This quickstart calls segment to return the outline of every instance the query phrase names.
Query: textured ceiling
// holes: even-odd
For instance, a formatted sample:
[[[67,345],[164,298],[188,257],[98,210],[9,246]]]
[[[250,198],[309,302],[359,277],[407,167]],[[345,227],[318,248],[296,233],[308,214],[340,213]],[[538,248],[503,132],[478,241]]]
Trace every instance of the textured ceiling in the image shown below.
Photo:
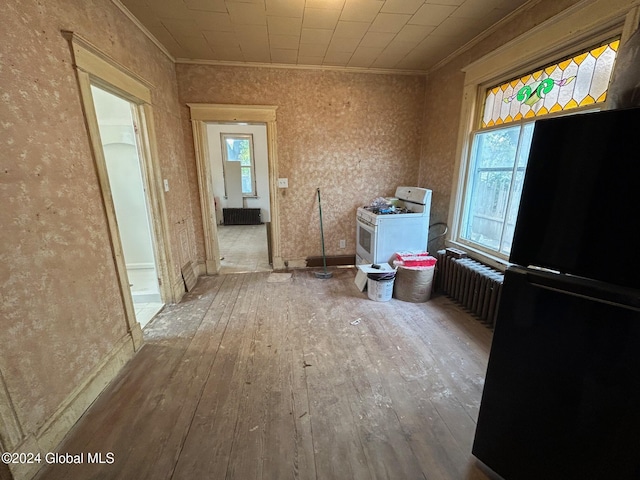
[[[217,0],[119,0],[137,18],[176,59],[220,62],[349,67],[368,69],[411,71],[425,71],[526,2],[526,0]]]

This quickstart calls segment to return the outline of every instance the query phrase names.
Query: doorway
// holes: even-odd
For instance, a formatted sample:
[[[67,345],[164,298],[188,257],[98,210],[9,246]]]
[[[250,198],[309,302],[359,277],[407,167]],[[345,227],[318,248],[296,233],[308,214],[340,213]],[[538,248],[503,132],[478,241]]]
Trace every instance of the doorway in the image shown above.
[[[220,274],[265,271],[271,271],[268,247],[267,227],[271,219],[267,139],[266,124],[228,123],[210,123],[206,126],[212,186],[217,223],[217,236],[220,254]]]
[[[114,94],[91,84],[91,89],[106,168],[117,224],[136,319],[142,328],[161,310],[164,305],[160,289],[155,240],[146,187],[145,171],[142,161],[139,132],[136,120],[136,105]]]
[[[214,122],[239,124],[240,122],[250,124],[254,123],[266,125],[267,145],[270,221],[267,225],[268,250],[272,268],[276,270],[285,269],[285,263],[281,253],[280,230],[280,221],[278,205],[278,196],[285,194],[278,186],[278,167],[276,121],[276,106],[237,105],[212,104],[195,104],[189,103],[193,132],[197,171],[200,190],[200,202],[202,214],[205,254],[205,266],[207,274],[218,274],[221,268],[218,234],[218,223],[212,183],[212,163],[210,159],[207,125]]]

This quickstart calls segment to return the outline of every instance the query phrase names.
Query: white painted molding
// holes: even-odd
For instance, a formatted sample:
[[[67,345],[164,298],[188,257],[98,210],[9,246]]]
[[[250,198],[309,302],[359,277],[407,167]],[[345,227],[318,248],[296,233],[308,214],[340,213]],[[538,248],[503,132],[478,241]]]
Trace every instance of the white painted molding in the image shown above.
[[[73,60],[76,67],[92,76],[92,80],[105,82],[119,90],[129,98],[134,97],[137,104],[141,101],[151,104],[151,90],[155,87],[149,82],[115,60],[75,32],[67,31],[62,31],[63,36],[69,41],[72,47],[74,56]]]
[[[538,5],[543,0],[531,0],[517,8],[501,19],[493,25],[453,52],[433,66],[428,69],[428,74],[438,70],[458,56],[472,48],[494,33],[505,27],[513,18],[522,14]]]
[[[128,9],[120,0],[112,0],[112,3],[147,37],[168,59],[175,63],[176,60],[161,42],[138,20]]]
[[[629,27],[629,23],[637,19],[637,14],[632,14],[633,9],[640,4],[640,0],[582,0],[567,9],[463,68],[465,79],[461,109],[450,205],[448,219],[450,227],[447,244],[452,245],[451,240],[457,238],[467,176],[467,160],[469,148],[470,134],[477,127],[476,123],[482,100],[480,92],[483,88],[519,75],[529,70],[574,53],[582,48],[587,48],[600,41],[637,27]]]
[[[277,106],[253,105],[204,104],[189,103],[193,133],[200,198],[205,248],[205,262],[207,274],[217,274],[220,269],[220,258],[217,234],[217,224],[211,175],[211,171],[206,128],[206,122],[253,122],[266,124],[270,197],[272,261],[274,269],[284,269],[284,264],[281,255],[279,203],[277,194],[279,190],[277,187],[278,169],[276,122],[276,114]]]
[[[218,104],[207,104],[189,103],[186,105],[190,108],[191,116],[191,120],[197,120],[207,122],[211,122],[214,117],[216,122],[275,122],[277,106],[263,105],[240,105]]]
[[[136,112],[139,116],[138,120],[145,128],[140,129],[142,155],[141,160],[144,164],[145,180],[152,214],[151,218],[154,235],[155,258],[158,265],[158,274],[161,280],[160,290],[163,301],[167,303],[177,302],[182,295],[176,297],[170,285],[174,262],[173,254],[169,244],[171,237],[170,225],[163,186],[163,176],[160,168],[155,127],[155,122],[153,106],[149,104],[145,104]]]
[[[498,77],[503,77],[511,72],[517,75],[520,71],[534,67],[534,63],[538,64],[550,62],[562,56],[571,54],[583,47],[587,47],[599,40],[621,33],[627,13],[632,8],[628,0],[582,0],[523,34],[463,68],[466,84],[479,84]]]
[[[128,325],[131,332],[140,328],[136,320],[130,293],[114,209],[91,91],[91,85],[95,84],[109,91],[115,92],[137,106],[134,112],[136,122],[140,127],[140,146],[143,175],[151,213],[152,227],[155,239],[154,246],[155,257],[158,264],[158,274],[163,281],[159,288],[164,302],[173,302],[177,301],[173,291],[168,285],[173,263],[173,258],[168,244],[170,237],[169,223],[162,184],[162,177],[159,165],[151,93],[154,85],[114,60],[81,36],[73,32],[63,30],[62,35],[71,43],[86,120],[90,140],[97,169],[111,235],[111,243],[119,275],[120,285]],[[134,332],[136,340],[143,337]]]
[[[140,270],[151,269],[155,269],[155,264],[151,263],[127,263],[126,266],[127,270]]]
[[[284,69],[295,70],[309,70],[338,72],[368,74],[389,75],[416,76],[425,76],[428,70],[412,70],[390,69],[353,67],[322,65],[306,65],[288,64],[270,63],[225,61],[197,59],[177,58],[174,60],[178,64],[186,64],[235,67],[264,68]]]

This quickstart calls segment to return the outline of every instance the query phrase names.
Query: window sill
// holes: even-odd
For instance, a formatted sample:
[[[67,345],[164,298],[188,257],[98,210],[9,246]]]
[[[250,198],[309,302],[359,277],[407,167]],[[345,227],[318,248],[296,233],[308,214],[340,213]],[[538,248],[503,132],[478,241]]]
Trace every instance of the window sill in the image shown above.
[[[445,242],[445,246],[456,248],[465,251],[471,258],[503,272],[512,264],[506,260],[496,256],[487,253],[472,247],[467,244],[449,240]]]

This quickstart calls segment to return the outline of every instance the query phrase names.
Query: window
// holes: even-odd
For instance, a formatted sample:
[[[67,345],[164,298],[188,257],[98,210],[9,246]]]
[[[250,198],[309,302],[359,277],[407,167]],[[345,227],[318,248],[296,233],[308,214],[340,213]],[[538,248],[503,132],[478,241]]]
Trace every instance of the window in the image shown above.
[[[240,162],[241,184],[242,196],[256,196],[255,168],[253,146],[253,135],[249,134],[242,135],[240,134],[221,134],[222,153],[224,162]],[[227,175],[225,171],[225,193],[227,195],[230,187],[227,183]]]
[[[576,55],[486,90],[484,105],[479,122],[482,126],[473,132],[463,209],[459,229],[459,241],[506,260],[510,252],[527,160],[536,118],[551,114],[576,113],[595,108],[605,100],[619,42],[616,38],[591,48]]]

